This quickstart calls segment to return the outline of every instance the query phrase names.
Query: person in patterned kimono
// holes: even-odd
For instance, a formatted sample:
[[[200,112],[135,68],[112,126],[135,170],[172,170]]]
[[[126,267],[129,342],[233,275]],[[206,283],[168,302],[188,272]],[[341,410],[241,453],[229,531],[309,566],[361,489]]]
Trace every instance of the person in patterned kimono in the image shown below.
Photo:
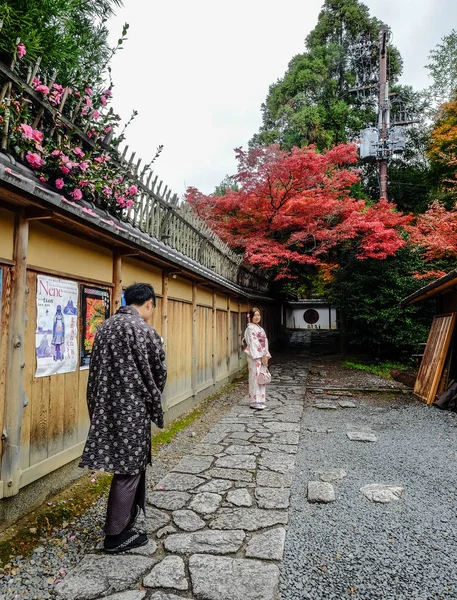
[[[247,353],[249,374],[249,402],[252,409],[263,410],[266,406],[266,386],[258,384],[258,378],[261,365],[268,366],[268,362],[271,357],[268,346],[268,340],[265,331],[259,324],[261,319],[261,315],[258,308],[252,308],[248,314],[249,321],[244,336],[246,344],[245,352]]]
[[[151,421],[163,429],[163,416],[161,397],[166,381],[167,372],[161,336],[146,322],[151,318],[155,304],[155,294],[151,285],[144,283],[136,283],[127,288],[124,295],[126,304],[100,326],[95,337],[91,358],[87,392],[87,400],[91,424],[80,464],[92,470],[105,471],[113,473],[106,514],[104,549],[108,552],[118,552],[144,545],[148,542],[147,535],[134,529],[136,519],[145,507],[146,488],[145,475],[146,466],[151,463]]]

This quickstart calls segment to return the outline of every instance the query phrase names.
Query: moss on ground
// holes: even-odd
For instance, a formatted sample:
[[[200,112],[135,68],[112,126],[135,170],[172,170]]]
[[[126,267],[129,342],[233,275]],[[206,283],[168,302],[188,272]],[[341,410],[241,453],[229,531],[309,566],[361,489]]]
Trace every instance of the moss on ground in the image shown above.
[[[112,475],[103,473],[86,475],[46,502],[40,508],[25,516],[12,526],[0,532],[0,563],[3,567],[15,556],[29,557],[34,549],[42,543],[41,538],[48,536],[54,527],[61,527],[77,518],[93,505],[109,488]]]
[[[31,556],[35,548],[42,544],[41,538],[51,535],[53,527],[60,527],[78,518],[106,493],[109,489],[112,475],[103,473],[92,473],[85,475],[60,493],[51,498],[38,509],[21,519],[12,526],[0,532],[0,567],[8,564],[13,557],[20,555],[24,557]],[[194,410],[173,422],[167,427],[154,435],[152,441],[152,453],[156,454],[166,444],[170,443],[178,433],[190,425],[206,411],[208,405],[224,394],[229,392],[237,383],[244,379],[244,375],[221,388],[218,392],[202,401]]]
[[[366,363],[357,362],[353,361],[345,361],[341,364],[346,367],[359,370],[366,371],[389,380],[392,380],[391,372],[394,368],[401,371],[408,370],[409,367],[401,363],[395,362]]]

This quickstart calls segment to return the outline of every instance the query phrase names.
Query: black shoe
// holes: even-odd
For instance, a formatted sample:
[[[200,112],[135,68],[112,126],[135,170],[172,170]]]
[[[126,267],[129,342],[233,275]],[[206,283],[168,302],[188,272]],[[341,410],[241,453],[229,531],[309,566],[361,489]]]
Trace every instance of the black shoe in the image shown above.
[[[122,552],[146,545],[148,542],[148,538],[146,533],[140,533],[134,530],[124,531],[117,535],[106,535],[104,542],[104,549],[106,552],[113,553]]]

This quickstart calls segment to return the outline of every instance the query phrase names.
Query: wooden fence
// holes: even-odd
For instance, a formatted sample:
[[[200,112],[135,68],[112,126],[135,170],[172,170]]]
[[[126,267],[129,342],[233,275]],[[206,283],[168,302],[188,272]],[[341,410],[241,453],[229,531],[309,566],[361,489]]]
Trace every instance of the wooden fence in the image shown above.
[[[264,312],[269,337],[273,341],[279,330],[279,310],[264,297],[270,282],[257,271],[243,264],[240,255],[234,253],[146,167],[126,147],[121,154],[108,138],[97,143],[90,137],[81,99],[65,90],[58,106],[54,106],[31,85],[39,72],[39,61],[25,69],[14,61],[9,66],[0,62],[0,163],[9,176],[2,179],[0,186],[0,375],[0,449],[1,465],[0,498],[13,497],[23,488],[79,457],[89,427],[85,396],[88,372],[79,361],[76,368],[63,374],[37,377],[37,276],[50,276],[72,282],[74,286],[95,285],[108,293],[112,313],[120,306],[122,289],[135,281],[151,282],[157,292],[158,300],[152,324],[164,338],[170,375],[163,400],[167,421],[176,418],[245,367],[245,358],[240,346],[250,294]],[[22,119],[21,110],[27,106],[27,123],[41,131],[47,140],[67,135],[89,154],[99,146],[110,153],[114,162],[137,186],[140,198],[131,208],[115,215],[124,227],[100,210],[95,214],[89,203],[80,202],[82,210],[97,217],[92,223],[70,208],[72,203],[40,184],[40,190],[36,191],[37,180],[31,170],[15,164],[24,162],[24,152],[16,148],[14,140]],[[143,243],[145,239],[161,241],[160,253]],[[78,310],[78,332],[85,325]]]
[[[14,153],[14,141],[11,134],[18,125],[13,119],[14,113],[11,107],[12,98],[20,95],[22,103],[27,106],[28,120],[34,128],[40,128],[46,139],[60,137],[63,130],[87,152],[92,152],[98,147],[109,152],[112,161],[128,174],[139,190],[139,197],[132,207],[121,214],[121,219],[233,282],[260,291],[267,292],[270,282],[255,270],[242,263],[242,257],[229,249],[185,203],[179,201],[178,197],[154,174],[149,165],[141,166],[142,161],[126,145],[122,152],[111,144],[111,134],[107,134],[105,140],[95,142],[88,134],[89,118],[84,112],[84,102],[66,89],[58,106],[52,106],[47,99],[35,91],[32,85],[34,78],[40,75],[40,60],[28,65],[26,72],[14,59],[9,66],[0,61],[0,108],[4,113],[1,135],[1,151]],[[46,84],[50,89],[54,81],[52,77]],[[23,161],[23,152],[15,157]]]
[[[149,281],[157,291],[157,305],[151,323],[164,338],[169,374],[164,400],[166,420],[170,421],[192,407],[198,400],[211,393],[246,366],[241,344],[249,304],[241,289],[239,294],[184,272],[157,265],[153,256],[129,256],[87,240],[82,236],[59,231],[50,220],[43,222],[25,218],[0,208],[0,262],[2,290],[0,297],[0,430],[4,432],[0,489],[0,498],[15,495],[19,490],[77,458],[82,450],[88,427],[88,418],[85,395],[88,371],[79,365],[73,372],[37,378],[37,276],[46,275],[104,289],[110,294],[112,312],[119,306],[122,288],[136,281]],[[280,329],[280,310],[274,304],[257,299],[255,303],[260,304],[269,336],[273,342]],[[82,314],[79,309],[79,332],[84,326]],[[3,191],[0,186],[0,206]],[[20,334],[21,326],[24,330],[23,339]]]

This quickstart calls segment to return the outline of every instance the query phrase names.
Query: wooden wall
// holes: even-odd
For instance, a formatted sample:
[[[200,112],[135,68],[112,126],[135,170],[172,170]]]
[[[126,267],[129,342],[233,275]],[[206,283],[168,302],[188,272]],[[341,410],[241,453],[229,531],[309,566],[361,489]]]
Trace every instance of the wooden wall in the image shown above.
[[[173,415],[179,414],[179,405],[205,391],[210,392],[245,366],[245,356],[241,349],[241,341],[246,323],[247,302],[211,288],[210,284],[165,271],[153,262],[130,257],[122,257],[120,272],[113,268],[115,259],[114,252],[73,235],[58,231],[49,225],[31,221],[29,229],[26,283],[28,290],[26,298],[26,320],[24,341],[25,363],[22,376],[28,404],[23,408],[18,476],[20,489],[81,455],[89,424],[86,401],[88,370],[78,367],[75,372],[36,378],[36,290],[38,274],[50,275],[83,283],[91,283],[110,290],[112,308],[116,291],[136,281],[149,282],[155,287],[157,302],[151,324],[164,338],[169,374],[163,401],[165,412],[173,408]],[[10,295],[14,270],[14,215],[0,209],[0,266],[3,272],[0,351],[0,430],[3,430],[6,403],[5,390],[5,376],[8,354]],[[264,324],[270,337],[275,337],[276,306],[264,306]],[[5,487],[0,480],[0,498],[5,494]],[[116,271],[122,280],[114,281]]]

